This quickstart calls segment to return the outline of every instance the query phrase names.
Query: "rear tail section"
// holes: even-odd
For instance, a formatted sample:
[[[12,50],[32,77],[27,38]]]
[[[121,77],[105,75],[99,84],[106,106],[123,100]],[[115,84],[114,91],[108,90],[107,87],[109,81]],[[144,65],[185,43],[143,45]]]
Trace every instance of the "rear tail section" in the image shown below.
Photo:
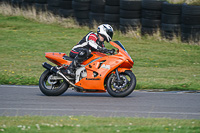
[[[69,58],[71,57],[66,56],[66,54],[65,53],[51,52],[47,52],[46,54],[45,52],[45,57],[50,61],[55,64],[59,66],[62,66],[63,64],[68,65],[70,64],[72,59]]]

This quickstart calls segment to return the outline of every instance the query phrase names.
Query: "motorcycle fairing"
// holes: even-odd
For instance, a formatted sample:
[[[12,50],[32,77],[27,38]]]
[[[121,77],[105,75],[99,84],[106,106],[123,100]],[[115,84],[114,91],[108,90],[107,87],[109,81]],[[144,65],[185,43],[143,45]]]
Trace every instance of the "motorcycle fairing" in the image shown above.
[[[59,66],[66,65],[70,65],[71,61],[67,60],[66,61],[63,57],[67,55],[65,53],[53,52],[46,52],[45,55],[46,58],[50,61],[54,63]]]
[[[111,55],[112,56],[108,56],[100,58],[97,60],[93,62],[92,62],[85,66],[85,68],[87,72],[87,77],[82,78],[80,81],[75,84],[75,85],[83,87],[84,89],[101,90],[105,90],[104,85],[104,81],[108,74],[125,62],[125,60],[121,58],[117,58]],[[130,70],[130,68],[125,69],[128,70]],[[123,71],[125,71],[124,68]]]

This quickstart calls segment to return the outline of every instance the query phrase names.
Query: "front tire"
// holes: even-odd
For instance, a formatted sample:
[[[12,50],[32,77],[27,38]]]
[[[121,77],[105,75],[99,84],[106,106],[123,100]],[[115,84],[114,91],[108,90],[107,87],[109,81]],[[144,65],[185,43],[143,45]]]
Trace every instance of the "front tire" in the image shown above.
[[[136,84],[136,78],[134,74],[130,71],[126,71],[124,72],[119,74],[120,78],[120,82],[121,83],[117,82],[117,76],[114,74],[109,77],[107,81],[107,90],[110,95],[114,97],[125,97],[132,93],[134,91]]]
[[[62,94],[68,89],[69,85],[64,79],[60,80],[62,79],[56,80],[52,80],[52,78],[50,77],[56,76],[48,70],[45,70],[42,74],[39,81],[39,87],[42,93],[48,96],[58,96]]]

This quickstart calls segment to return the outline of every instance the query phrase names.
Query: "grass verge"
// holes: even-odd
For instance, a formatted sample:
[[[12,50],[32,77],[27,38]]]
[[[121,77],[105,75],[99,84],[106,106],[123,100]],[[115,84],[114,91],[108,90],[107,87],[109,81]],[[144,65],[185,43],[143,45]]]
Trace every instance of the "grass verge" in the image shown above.
[[[190,133],[195,132],[199,132],[200,128],[200,120],[178,120],[174,119],[154,118],[103,118],[88,116],[89,117],[82,116],[78,117],[70,116],[58,117],[48,116],[44,117],[34,116],[27,116],[19,117],[21,116],[13,117],[0,116],[0,131],[4,131],[9,133],[18,132],[49,132],[63,132],[78,133],[82,132],[93,133],[101,133],[105,132],[114,133],[120,133],[118,132],[128,133],[139,132],[137,133],[150,132],[158,133],[173,132],[181,132],[179,133],[185,132]]]
[[[96,31],[95,30],[84,27],[77,26],[73,20],[66,20],[62,18],[57,19],[53,16],[54,20],[49,18],[48,24],[43,17],[47,17],[49,15],[36,15],[35,18],[28,18],[25,12],[18,10],[19,14],[4,14],[1,9],[0,22],[0,28],[1,32],[0,37],[0,84],[32,85],[37,85],[40,76],[44,69],[41,65],[43,62],[47,61],[44,56],[44,52],[63,52],[68,54],[71,48],[85,35],[91,30]],[[168,90],[200,90],[200,47],[197,45],[191,45],[182,43],[178,40],[169,41],[163,40],[158,34],[152,37],[148,36],[143,37],[139,36],[139,33],[130,33],[125,35],[117,31],[115,31],[113,40],[118,40],[122,42],[135,62],[135,64],[132,69],[136,76],[137,80],[137,89],[160,89],[160,88]],[[108,44],[106,44],[107,49],[112,47]],[[41,18],[41,21],[40,21],[36,18]]]
[[[192,5],[199,6],[200,5],[200,1],[198,0],[166,0],[170,3],[175,4],[180,4],[187,3],[188,5]]]

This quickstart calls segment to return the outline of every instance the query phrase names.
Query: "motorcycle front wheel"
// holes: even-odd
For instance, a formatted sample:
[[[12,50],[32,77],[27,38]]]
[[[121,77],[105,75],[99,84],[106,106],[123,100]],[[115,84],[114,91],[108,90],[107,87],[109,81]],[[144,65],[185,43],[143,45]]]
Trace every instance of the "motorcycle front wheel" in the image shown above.
[[[39,87],[42,93],[48,96],[58,96],[62,94],[68,89],[69,85],[64,79],[55,75],[48,70],[45,70],[42,74],[39,81]]]
[[[132,71],[126,71],[123,73],[119,73],[120,80],[118,80],[116,74],[113,74],[108,78],[106,86],[107,86],[107,90],[110,95],[114,97],[125,97],[132,93],[135,88],[136,84],[136,78],[134,74],[133,75]]]

